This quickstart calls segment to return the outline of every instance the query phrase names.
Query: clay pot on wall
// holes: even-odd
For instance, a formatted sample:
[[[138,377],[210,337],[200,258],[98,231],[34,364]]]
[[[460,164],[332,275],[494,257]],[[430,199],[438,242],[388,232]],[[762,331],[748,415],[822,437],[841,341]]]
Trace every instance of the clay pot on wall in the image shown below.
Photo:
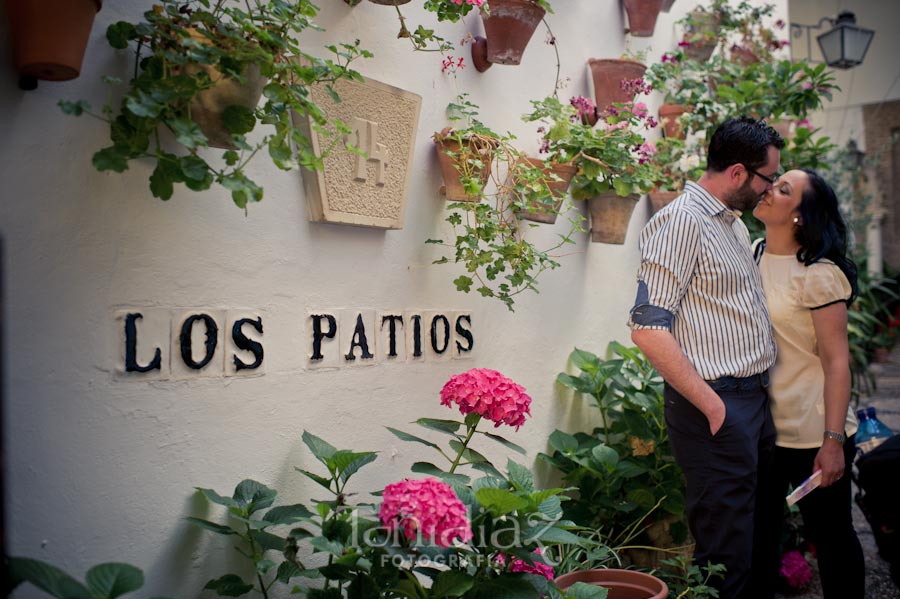
[[[622,81],[642,78],[646,69],[645,65],[635,61],[619,59],[601,59],[591,58],[588,62],[591,72],[597,109],[601,113],[613,103],[626,103],[634,100],[634,93],[622,88]]]
[[[547,178],[547,186],[554,199],[552,209],[546,209],[547,200],[530,202],[527,210],[516,212],[519,218],[531,221],[549,224],[555,224],[563,199],[566,195],[569,186],[577,171],[577,167],[571,164],[551,163],[548,167],[542,159],[524,158],[531,167],[540,167]],[[550,173],[555,174],[558,179],[551,178]]]
[[[554,582],[564,591],[577,582],[603,587],[609,590],[607,599],[666,599],[668,595],[668,587],[662,580],[649,574],[632,570],[610,569],[596,569],[571,572],[556,578]]]
[[[651,207],[651,214],[654,214],[673,201],[681,192],[655,190],[648,193]]]
[[[686,112],[685,106],[678,104],[664,104],[660,106],[658,113],[665,137],[669,138],[686,139],[686,134],[678,118]]]
[[[472,54],[473,64],[479,72],[484,72],[493,64],[517,65],[521,63],[523,53],[537,26],[546,14],[546,10],[538,4],[530,0],[493,0],[490,4],[490,17],[481,12],[486,38],[476,37],[472,45]]]
[[[370,0],[370,2],[381,5],[390,6],[396,6],[405,4],[410,2],[412,0]]]
[[[663,0],[622,0],[628,17],[628,32],[635,37],[651,37],[654,31],[657,18],[662,8]]]
[[[673,5],[675,1],[676,0],[664,0],[662,5],[661,12],[668,13]]]
[[[748,66],[759,62],[759,57],[752,51],[736,44],[730,48],[731,60],[743,66]]]
[[[439,191],[450,201],[477,202],[481,199],[479,195],[471,196],[467,194],[463,184],[460,179],[463,170],[472,166],[461,166],[471,159],[477,157],[482,161],[482,166],[478,174],[483,186],[487,181],[490,175],[493,152],[493,146],[468,139],[464,139],[461,145],[458,140],[451,137],[452,132],[451,128],[446,128],[433,136],[444,185]]]
[[[592,242],[622,245],[624,244],[629,223],[635,206],[640,198],[639,194],[633,194],[623,197],[611,191],[588,200],[591,224],[590,229]]]
[[[16,68],[22,79],[60,81],[73,79],[79,76],[85,51],[95,16],[102,6],[102,0],[6,0],[5,4],[13,41]]]

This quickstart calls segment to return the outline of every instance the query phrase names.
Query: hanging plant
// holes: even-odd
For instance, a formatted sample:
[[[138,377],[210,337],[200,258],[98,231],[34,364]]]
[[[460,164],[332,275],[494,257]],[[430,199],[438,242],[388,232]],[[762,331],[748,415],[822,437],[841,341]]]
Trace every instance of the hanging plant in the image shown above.
[[[134,71],[119,105],[106,104],[98,115],[85,101],[59,103],[64,111],[74,115],[89,114],[109,123],[111,144],[93,154],[93,165],[100,171],[125,172],[133,159],[155,163],[150,179],[151,195],[166,201],[172,197],[176,183],[195,191],[205,190],[215,184],[227,189],[240,209],[263,198],[263,188],[245,174],[247,163],[263,150],[279,169],[321,168],[323,152],[315,153],[307,137],[293,124],[292,113],[311,117],[321,126],[328,122],[322,110],[310,99],[309,86],[328,85],[340,78],[362,79],[349,65],[356,58],[372,56],[357,43],[327,46],[333,59],[318,58],[303,50],[297,36],[315,25],[312,20],[319,10],[307,0],[248,0],[221,0],[213,4],[203,0],[162,0],[137,23],[121,21],[108,26],[107,39],[114,49],[134,48]],[[207,154],[211,145],[228,149],[211,161]],[[350,132],[339,123],[331,144],[340,143],[339,135]],[[268,127],[264,136],[249,136],[261,125]],[[105,77],[106,82],[116,87],[122,83],[119,78]],[[257,106],[261,93],[265,98],[263,106]]]

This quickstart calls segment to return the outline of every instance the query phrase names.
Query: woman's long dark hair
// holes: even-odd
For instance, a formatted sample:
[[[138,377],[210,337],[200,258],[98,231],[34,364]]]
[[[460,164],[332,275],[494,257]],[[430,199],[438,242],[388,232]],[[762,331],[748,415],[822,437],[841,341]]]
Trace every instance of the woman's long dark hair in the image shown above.
[[[847,256],[848,242],[848,232],[846,224],[840,212],[835,192],[829,184],[815,171],[803,168],[801,170],[808,175],[808,186],[804,189],[799,207],[800,225],[796,229],[795,238],[800,245],[797,255],[798,260],[808,266],[824,258],[834,262],[845,275],[851,286],[852,292],[848,304],[852,303],[858,292],[858,272],[855,263]]]

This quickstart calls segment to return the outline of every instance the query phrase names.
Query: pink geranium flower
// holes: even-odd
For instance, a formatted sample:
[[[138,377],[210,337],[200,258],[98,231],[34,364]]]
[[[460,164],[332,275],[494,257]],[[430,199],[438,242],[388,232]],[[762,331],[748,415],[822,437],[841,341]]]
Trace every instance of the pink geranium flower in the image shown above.
[[[555,573],[554,568],[537,560],[530,564],[520,559],[515,559],[510,563],[509,572],[523,572],[537,574],[542,576],[551,581],[554,579]],[[539,555],[543,555],[542,548],[536,548],[533,552]]]
[[[530,414],[531,399],[525,392],[524,388],[495,370],[487,369],[472,369],[466,372],[452,376],[440,391],[441,404],[449,407],[455,403],[463,415],[474,412],[495,423],[495,427],[505,424],[519,428]]]
[[[383,492],[383,501],[379,513],[379,517],[383,525],[390,530],[400,529],[408,540],[424,539],[442,547],[450,547],[455,539],[465,542],[472,538],[471,525],[464,505],[449,485],[435,478],[427,478],[420,480],[408,479],[388,485]]]

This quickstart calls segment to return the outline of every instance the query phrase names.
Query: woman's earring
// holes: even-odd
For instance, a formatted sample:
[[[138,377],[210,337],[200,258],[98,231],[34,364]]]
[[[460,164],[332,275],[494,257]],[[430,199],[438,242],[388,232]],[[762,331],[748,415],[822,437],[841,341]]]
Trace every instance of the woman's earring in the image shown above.
[[[796,224],[799,223],[799,217],[794,217],[792,222]]]

